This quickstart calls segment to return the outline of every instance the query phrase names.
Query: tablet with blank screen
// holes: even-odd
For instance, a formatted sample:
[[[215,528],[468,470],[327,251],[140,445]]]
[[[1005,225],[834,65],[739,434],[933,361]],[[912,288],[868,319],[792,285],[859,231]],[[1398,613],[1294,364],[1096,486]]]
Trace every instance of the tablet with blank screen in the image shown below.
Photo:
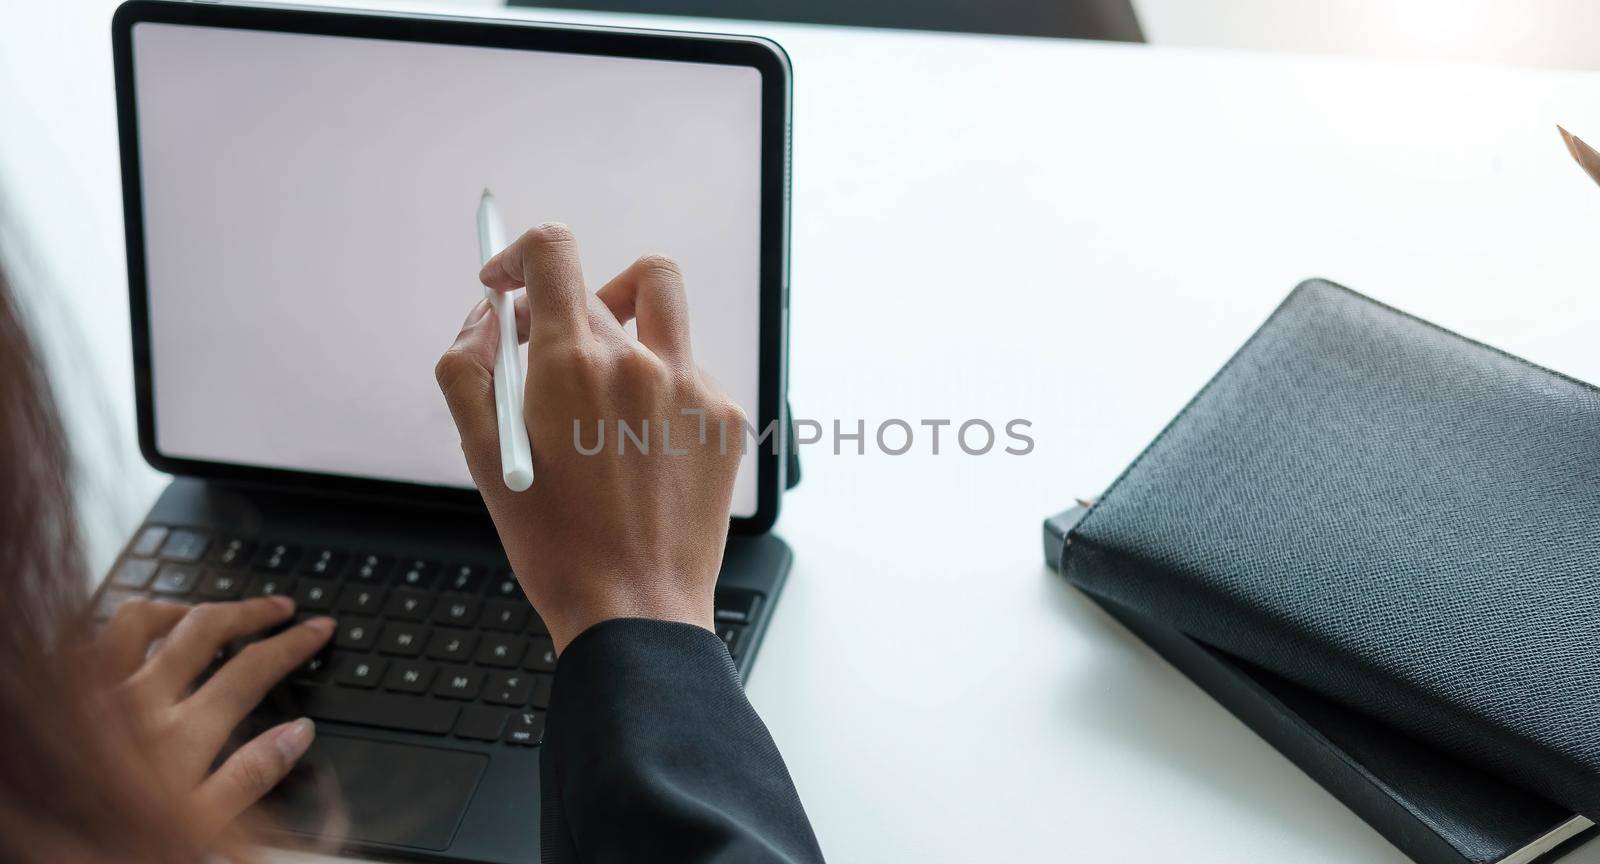
[[[430,28],[425,38],[406,38],[368,26],[359,34],[327,24],[339,16],[308,16],[305,28],[279,13],[271,27],[252,27],[248,9],[235,9],[234,27],[145,19],[130,28],[132,125],[124,128],[124,146],[136,152],[136,196],[130,196],[130,254],[140,255],[132,290],[142,444],[151,462],[174,471],[429,495],[471,489],[454,425],[433,380],[433,365],[481,294],[474,217],[482,190],[492,187],[512,234],[545,221],[565,221],[579,237],[583,267],[592,291],[646,252],[672,256],[685,272],[696,358],[745,410],[757,432],[780,420],[783,380],[787,76],[777,74],[782,55],[742,39],[682,57],[683,47],[637,39],[614,40],[589,32],[552,40],[550,31],[460,24]],[[782,478],[772,438],[744,453],[732,503],[736,524],[770,524]]]

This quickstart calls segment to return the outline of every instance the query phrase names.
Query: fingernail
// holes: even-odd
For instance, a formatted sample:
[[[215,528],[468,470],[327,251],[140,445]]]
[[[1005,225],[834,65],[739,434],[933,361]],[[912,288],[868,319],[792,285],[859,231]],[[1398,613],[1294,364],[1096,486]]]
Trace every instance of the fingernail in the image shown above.
[[[332,618],[325,615],[306,620],[303,625],[323,635],[328,635],[332,633],[335,628],[337,622]]]
[[[310,718],[301,718],[290,723],[276,736],[274,743],[286,762],[290,764],[298,761],[304,754],[314,739],[315,725]]]
[[[276,606],[281,614],[287,615],[292,613],[295,608],[295,603],[293,599],[286,596],[274,595],[266,598]]]
[[[479,301],[472,309],[463,325],[463,328],[469,327],[476,323],[486,315],[490,308],[488,300],[486,298]]]

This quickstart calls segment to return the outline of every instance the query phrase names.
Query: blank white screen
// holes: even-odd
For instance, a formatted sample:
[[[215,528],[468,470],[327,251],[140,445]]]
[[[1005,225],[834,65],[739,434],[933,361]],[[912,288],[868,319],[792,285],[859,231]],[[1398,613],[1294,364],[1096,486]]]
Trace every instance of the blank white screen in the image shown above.
[[[440,485],[470,487],[455,428],[433,380],[432,367],[480,295],[474,214],[482,188],[494,189],[511,235],[543,221],[565,221],[578,235],[587,282],[595,289],[643,253],[660,252],[674,257],[686,272],[696,359],[756,419],[759,331],[760,73],[753,68],[142,23],[133,31],[157,448],[165,456]],[[754,447],[739,470],[733,515],[752,516],[757,508]]]

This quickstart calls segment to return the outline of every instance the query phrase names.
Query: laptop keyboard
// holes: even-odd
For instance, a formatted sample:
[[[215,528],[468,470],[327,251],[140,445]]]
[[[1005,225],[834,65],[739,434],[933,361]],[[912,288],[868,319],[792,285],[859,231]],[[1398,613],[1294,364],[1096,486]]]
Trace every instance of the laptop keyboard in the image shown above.
[[[280,708],[318,720],[518,746],[540,744],[556,659],[548,631],[507,567],[300,544],[288,539],[228,537],[186,527],[147,525],[139,532],[114,569],[95,607],[96,616],[105,619],[126,599],[139,595],[184,602],[227,601],[282,594],[296,600],[298,618],[333,615],[338,625],[329,647],[292,675],[274,698],[289,700]],[[746,631],[763,599],[759,592],[721,587],[716,593],[716,630],[736,659],[740,656]]]

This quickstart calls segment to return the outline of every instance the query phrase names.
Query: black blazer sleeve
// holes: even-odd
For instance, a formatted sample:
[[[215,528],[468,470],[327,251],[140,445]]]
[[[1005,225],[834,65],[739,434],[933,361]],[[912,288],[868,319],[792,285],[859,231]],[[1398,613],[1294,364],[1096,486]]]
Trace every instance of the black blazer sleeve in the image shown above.
[[[586,862],[822,862],[821,851],[782,759],[767,730],[747,700],[731,658],[718,636],[691,625],[636,619],[606,621],[581,633],[561,654],[553,686],[541,756],[543,853],[546,864]]]

